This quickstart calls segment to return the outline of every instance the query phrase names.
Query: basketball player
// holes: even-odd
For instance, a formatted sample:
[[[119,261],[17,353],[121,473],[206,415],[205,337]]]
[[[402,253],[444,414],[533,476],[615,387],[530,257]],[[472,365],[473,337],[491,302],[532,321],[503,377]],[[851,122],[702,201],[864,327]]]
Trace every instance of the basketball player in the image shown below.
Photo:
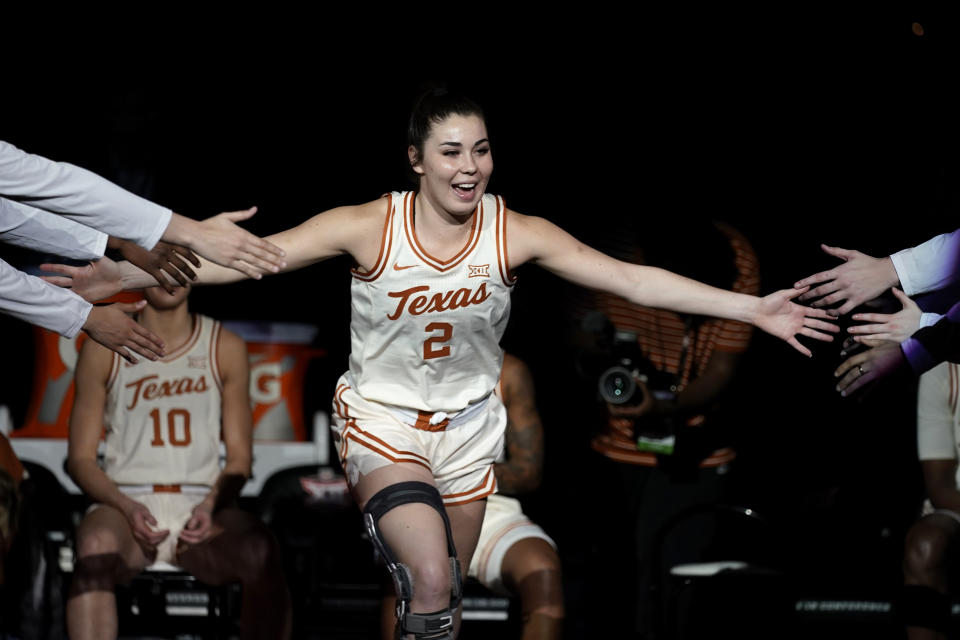
[[[502,449],[506,415],[501,403],[493,393],[503,361],[499,342],[508,320],[514,267],[531,262],[582,286],[614,292],[638,304],[743,320],[764,329],[809,356],[809,350],[798,342],[796,334],[827,341],[836,330],[824,310],[803,308],[789,301],[806,290],[785,290],[761,298],[719,290],[659,269],[623,263],[590,249],[548,221],[508,211],[502,198],[484,193],[494,165],[482,110],[473,102],[440,89],[426,92],[416,103],[408,129],[408,157],[420,191],[393,194],[359,206],[344,206],[318,215],[268,240],[285,251],[288,271],[339,255],[349,254],[357,264],[353,271],[350,370],[340,379],[334,401],[334,435],[354,497],[365,514],[370,535],[387,562],[400,596],[397,613],[399,633],[418,638],[453,638],[457,627],[460,577],[470,564],[483,518],[486,497],[496,490],[492,465]],[[72,287],[85,297],[109,295],[124,287],[148,286],[156,281],[127,264],[119,266],[102,260],[85,272],[60,265],[51,282]],[[205,263],[198,278],[205,283],[233,282],[243,277],[239,272]]]
[[[290,633],[289,600],[273,538],[260,520],[232,506],[251,470],[252,442],[247,354],[243,341],[209,318],[187,312],[187,287],[172,295],[157,287],[145,291],[148,303],[139,320],[171,345],[165,358],[131,364],[92,340],[83,343],[76,370],[76,395],[70,423],[68,469],[75,482],[97,503],[85,516],[77,531],[77,559],[67,607],[68,628],[71,639],[117,638],[117,617],[114,588],[156,561],[175,563],[210,585],[242,582],[241,634],[243,638],[286,638]],[[106,424],[104,469],[97,465],[97,446]],[[225,467],[219,467],[219,446],[222,438],[226,451]]]
[[[560,639],[562,632],[564,609],[560,560],[553,540],[523,513],[519,500],[499,494],[489,495],[477,548],[468,573],[493,592],[520,597],[523,620],[522,640],[539,640]],[[505,352],[501,377],[496,390],[506,409],[507,423],[505,436],[506,456],[494,465],[499,493],[518,494],[535,490],[540,484],[543,465],[543,427],[535,404],[533,381],[528,367],[519,359]],[[383,640],[393,638],[395,597],[385,598]]]

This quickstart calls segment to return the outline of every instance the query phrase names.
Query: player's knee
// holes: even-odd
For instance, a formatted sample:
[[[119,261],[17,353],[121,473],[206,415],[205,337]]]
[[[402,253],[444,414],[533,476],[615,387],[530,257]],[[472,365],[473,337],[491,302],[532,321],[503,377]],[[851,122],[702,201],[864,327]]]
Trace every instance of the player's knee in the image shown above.
[[[102,556],[113,554],[119,554],[121,545],[117,535],[108,528],[94,528],[81,531],[76,542],[76,553],[79,558]]]
[[[949,537],[945,531],[927,522],[921,521],[914,525],[908,533],[905,544],[904,563],[905,572],[910,576],[919,576],[940,569],[944,564],[949,544]]]
[[[424,607],[442,608],[449,604],[451,591],[451,575],[449,559],[445,558],[440,558],[435,562],[424,563],[419,566],[411,566],[410,570],[413,578],[413,601]]]

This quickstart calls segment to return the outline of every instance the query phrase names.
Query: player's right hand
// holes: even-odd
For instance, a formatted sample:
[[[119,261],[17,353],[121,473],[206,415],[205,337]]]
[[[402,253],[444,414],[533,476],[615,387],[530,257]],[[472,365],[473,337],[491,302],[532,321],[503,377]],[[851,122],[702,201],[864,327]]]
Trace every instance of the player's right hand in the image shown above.
[[[260,279],[263,274],[275,273],[286,266],[285,251],[268,241],[260,238],[241,228],[235,223],[248,219],[256,213],[257,208],[253,207],[247,210],[222,213],[202,221],[198,224],[189,244],[194,251],[214,263],[240,271],[250,278]]]
[[[143,545],[149,548],[155,548],[169,536],[170,532],[168,529],[160,530],[157,529],[158,523],[147,507],[143,504],[134,502],[125,515],[130,523],[135,539]]]

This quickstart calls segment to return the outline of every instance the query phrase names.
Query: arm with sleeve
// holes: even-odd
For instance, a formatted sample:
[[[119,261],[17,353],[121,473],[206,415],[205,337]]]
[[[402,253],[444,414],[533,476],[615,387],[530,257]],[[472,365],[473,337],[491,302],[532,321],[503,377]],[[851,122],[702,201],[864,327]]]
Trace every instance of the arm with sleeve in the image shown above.
[[[901,344],[902,351],[916,374],[922,374],[943,361],[960,362],[960,302],[958,302],[935,324],[919,330]]]
[[[131,240],[149,251],[159,241],[170,221],[172,211],[152,203],[121,188],[94,173],[68,163],[56,162],[23,151],[0,140],[0,195],[52,212],[67,216],[82,224],[116,237]]]
[[[0,241],[46,254],[51,254],[77,260],[95,260],[103,256],[107,243],[108,235],[67,218],[11,200],[0,198]]]
[[[904,292],[911,296],[941,289],[960,282],[960,229],[939,235],[917,246],[895,253],[890,256]],[[920,322],[921,329],[937,323],[942,316],[935,313],[923,313]]]
[[[36,277],[23,273],[0,259],[0,311],[29,323],[49,329],[69,338],[74,337],[85,324],[92,305],[69,290],[54,286]]]

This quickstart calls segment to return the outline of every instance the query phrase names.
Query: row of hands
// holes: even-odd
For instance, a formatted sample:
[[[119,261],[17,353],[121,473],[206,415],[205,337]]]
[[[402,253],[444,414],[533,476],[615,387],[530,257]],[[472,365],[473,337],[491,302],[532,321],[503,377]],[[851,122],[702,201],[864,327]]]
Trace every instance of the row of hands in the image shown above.
[[[890,289],[902,306],[901,310],[890,314],[866,312],[854,314],[851,319],[862,324],[850,326],[847,331],[850,335],[843,345],[840,357],[845,356],[859,344],[868,348],[845,359],[834,372],[837,382],[836,390],[843,396],[848,396],[870,383],[890,375],[906,363],[900,344],[920,328],[921,310],[911,298],[894,286],[899,280],[890,258],[875,258],[857,251],[822,245],[823,251],[844,262],[832,269],[814,274],[795,283],[795,288],[803,292],[797,299],[801,302],[809,302],[813,308],[824,309],[834,317],[845,315],[861,305],[868,304]]]
[[[835,320],[862,305],[869,304],[890,289],[902,305],[901,311],[889,314],[868,312],[855,313],[851,319],[858,323],[847,328],[849,335],[842,345],[841,357],[847,357],[834,372],[837,381],[836,390],[843,396],[848,396],[868,384],[892,373],[906,363],[900,345],[920,327],[921,309],[904,293],[895,287],[899,279],[890,258],[874,258],[861,252],[822,245],[823,251],[843,262],[832,269],[814,274],[795,283],[793,288],[775,292],[762,299],[753,323],[765,331],[784,340],[799,352],[809,357],[812,352],[797,340],[798,334],[821,341],[833,341],[833,334],[840,332]],[[658,410],[649,389],[644,389],[644,403],[639,406],[607,406],[612,417],[633,419]],[[859,344],[868,348],[854,354]],[[794,304],[793,300],[810,306]]]
[[[241,272],[250,278],[259,279],[265,274],[277,272],[285,266],[283,250],[243,229],[237,223],[253,216],[258,210],[254,207],[243,211],[225,212],[194,224],[190,230],[190,247],[160,241],[152,250],[148,251],[129,241],[111,238],[108,246],[117,250],[123,258],[152,276],[171,295],[177,286],[184,286],[197,278],[194,269],[202,266],[197,254],[212,262]],[[133,320],[129,315],[144,308],[146,301],[92,307],[83,328],[91,338],[133,363],[137,362],[136,354],[154,361],[164,355],[165,346],[162,339]],[[92,304],[115,294],[121,273],[116,263],[105,257],[81,267],[58,264],[40,265],[44,272],[56,274],[42,277],[49,283],[70,289]]]

